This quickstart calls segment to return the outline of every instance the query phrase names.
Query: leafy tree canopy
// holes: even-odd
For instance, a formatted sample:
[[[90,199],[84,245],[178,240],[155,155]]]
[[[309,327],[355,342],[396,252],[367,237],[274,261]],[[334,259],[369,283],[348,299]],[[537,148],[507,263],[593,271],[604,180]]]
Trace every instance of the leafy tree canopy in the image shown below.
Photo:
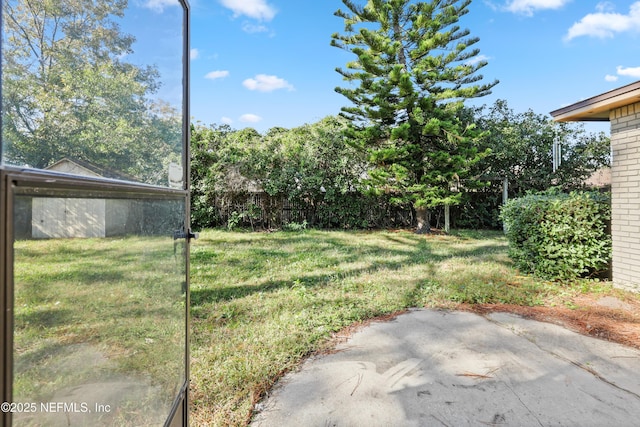
[[[201,125],[192,126],[192,199],[195,222],[200,226],[210,225],[215,219],[214,204],[231,204],[235,197],[245,202],[250,191],[263,191],[277,202],[286,199],[293,203],[315,209],[321,204],[331,204],[346,194],[356,191],[365,169],[364,162],[359,153],[351,147],[344,144],[343,133],[347,125],[344,118],[329,116],[317,122],[290,129],[272,128],[263,135],[250,128],[235,131],[227,125],[206,127]]]
[[[482,147],[490,149],[492,153],[477,165],[476,173],[488,178],[501,179],[506,177],[509,181],[510,197],[519,196],[531,191],[543,191],[554,185],[569,190],[581,187],[586,179],[597,170],[610,165],[610,139],[603,132],[597,133],[587,132],[583,123],[554,122],[548,115],[535,113],[531,110],[518,114],[508,107],[507,100],[498,100],[493,105],[480,107],[472,113],[477,126],[485,132],[482,142]],[[561,146],[562,162],[554,173],[552,156],[554,141]]]
[[[158,69],[153,65],[139,66],[126,61],[127,56],[133,53],[134,36],[122,33],[117,23],[127,8],[127,0],[70,1],[66,0],[3,0],[3,26],[2,77],[3,103],[3,158],[10,163],[43,169],[64,157],[92,162],[100,166],[123,172],[145,182],[158,183],[167,178],[163,171],[166,162],[180,160],[182,133],[180,113],[167,104],[151,98],[160,85]],[[175,64],[181,68],[179,57]]]

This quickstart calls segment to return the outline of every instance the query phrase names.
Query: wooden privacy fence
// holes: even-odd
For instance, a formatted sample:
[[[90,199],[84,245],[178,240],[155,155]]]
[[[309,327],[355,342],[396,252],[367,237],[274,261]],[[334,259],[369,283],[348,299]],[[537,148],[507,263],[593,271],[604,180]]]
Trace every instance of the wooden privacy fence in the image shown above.
[[[213,199],[213,211],[212,226],[233,227],[250,227],[254,229],[279,229],[294,225],[306,225],[313,228],[341,229],[412,228],[416,226],[415,212],[408,206],[395,206],[383,197],[369,197],[357,192],[344,194],[333,200],[293,200],[283,195],[271,196],[265,192],[255,192],[231,193],[218,193]],[[491,229],[498,229],[502,226],[498,218],[503,195],[499,192],[490,191],[485,193],[470,193],[466,202],[458,206],[450,206],[450,220],[452,228]],[[438,230],[445,227],[444,206],[431,210],[430,225]]]
[[[342,196],[341,201],[309,200],[291,200],[283,195],[271,196],[265,192],[238,194],[221,194],[215,198],[213,203],[215,220],[213,226],[233,226],[250,227],[254,229],[273,229],[282,228],[292,224],[307,225],[311,227],[328,228],[391,228],[412,227],[415,223],[415,218],[411,209],[394,206],[381,199],[368,198],[358,193],[350,193]],[[338,207],[339,202],[343,208]]]

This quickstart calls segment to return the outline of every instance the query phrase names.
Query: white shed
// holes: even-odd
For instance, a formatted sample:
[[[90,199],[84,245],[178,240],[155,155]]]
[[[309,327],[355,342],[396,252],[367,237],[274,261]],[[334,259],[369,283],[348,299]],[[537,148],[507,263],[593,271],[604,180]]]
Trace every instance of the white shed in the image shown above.
[[[32,200],[32,238],[62,238],[85,237],[106,237],[106,199],[59,198],[37,197]],[[83,176],[100,177],[101,175],[82,165],[77,162],[65,158],[46,168],[49,170]]]

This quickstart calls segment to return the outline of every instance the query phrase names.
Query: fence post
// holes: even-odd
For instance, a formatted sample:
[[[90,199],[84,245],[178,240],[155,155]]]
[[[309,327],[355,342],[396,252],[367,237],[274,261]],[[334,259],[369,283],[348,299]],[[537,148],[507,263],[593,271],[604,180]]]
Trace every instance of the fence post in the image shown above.
[[[503,180],[503,199],[502,201],[503,205],[507,203],[508,199],[508,179],[506,176]],[[503,232],[506,233],[506,226],[503,221]]]
[[[445,233],[449,233],[450,229],[450,206],[449,204],[445,204],[444,208],[445,220],[445,224],[444,229],[445,227]]]

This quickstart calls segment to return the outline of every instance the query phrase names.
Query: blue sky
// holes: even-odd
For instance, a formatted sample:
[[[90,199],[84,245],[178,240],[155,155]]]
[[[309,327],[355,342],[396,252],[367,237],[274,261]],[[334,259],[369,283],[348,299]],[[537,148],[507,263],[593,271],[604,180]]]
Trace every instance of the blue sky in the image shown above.
[[[261,132],[275,126],[292,127],[315,122],[328,115],[337,114],[349,101],[335,92],[333,88],[345,84],[335,69],[353,58],[352,54],[330,46],[331,33],[343,31],[343,21],[332,14],[339,8],[345,8],[340,0],[191,0],[191,116],[205,125],[227,123],[237,129],[252,127]],[[529,109],[542,114],[615,88],[640,80],[640,1],[538,0],[474,0],[459,24],[481,39],[477,46],[488,64],[482,71],[485,81],[500,80],[492,95],[473,101],[478,104],[491,104],[497,99],[506,99],[510,107],[519,112]],[[172,0],[149,0],[159,2]]]

